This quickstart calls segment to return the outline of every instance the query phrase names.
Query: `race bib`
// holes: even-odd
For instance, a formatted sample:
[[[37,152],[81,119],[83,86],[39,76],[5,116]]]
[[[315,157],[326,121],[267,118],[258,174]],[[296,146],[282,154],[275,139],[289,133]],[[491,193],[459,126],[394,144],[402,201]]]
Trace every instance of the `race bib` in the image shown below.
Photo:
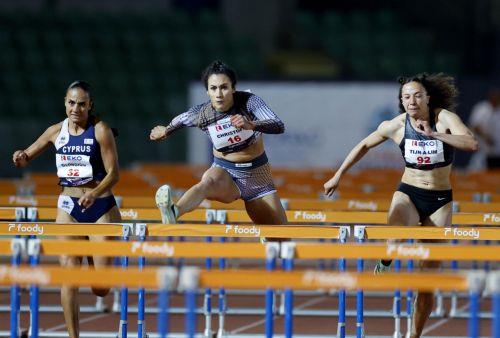
[[[230,117],[223,119],[219,120],[216,124],[208,126],[209,135],[215,148],[219,150],[223,149],[227,147],[231,147],[242,143],[253,136],[254,133],[253,130],[248,130],[235,128],[230,122]]]
[[[434,164],[444,162],[444,156],[443,145],[442,141],[438,140],[419,140],[405,139],[405,159],[407,163],[417,164],[419,165]]]
[[[77,155],[56,154],[57,174],[59,178],[93,178],[93,173],[92,166],[90,163],[90,156],[86,155],[82,155],[76,154]]]

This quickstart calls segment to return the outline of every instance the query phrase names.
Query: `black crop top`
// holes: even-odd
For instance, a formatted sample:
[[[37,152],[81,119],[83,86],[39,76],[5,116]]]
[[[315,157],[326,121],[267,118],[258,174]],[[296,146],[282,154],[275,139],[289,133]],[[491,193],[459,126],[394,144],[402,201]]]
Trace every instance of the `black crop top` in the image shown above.
[[[454,147],[439,140],[421,134],[414,129],[410,122],[409,114],[406,115],[404,136],[399,146],[403,157],[405,161],[405,167],[423,170],[431,170],[435,168],[443,167],[447,166],[453,162],[455,151]],[[431,128],[435,131],[435,124],[434,113],[430,113]]]

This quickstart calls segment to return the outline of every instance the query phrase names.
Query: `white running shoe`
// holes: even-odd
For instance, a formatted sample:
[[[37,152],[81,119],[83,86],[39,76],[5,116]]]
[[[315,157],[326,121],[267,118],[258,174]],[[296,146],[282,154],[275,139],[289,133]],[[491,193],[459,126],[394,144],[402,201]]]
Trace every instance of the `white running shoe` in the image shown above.
[[[376,275],[383,274],[389,271],[392,264],[392,260],[391,263],[389,266],[384,265],[381,260],[378,260],[375,266],[374,270],[374,274]]]
[[[162,185],[157,191],[155,197],[156,202],[157,206],[160,210],[162,218],[162,224],[176,224],[176,217],[174,209],[175,207],[172,200],[172,196],[171,189],[169,185]]]

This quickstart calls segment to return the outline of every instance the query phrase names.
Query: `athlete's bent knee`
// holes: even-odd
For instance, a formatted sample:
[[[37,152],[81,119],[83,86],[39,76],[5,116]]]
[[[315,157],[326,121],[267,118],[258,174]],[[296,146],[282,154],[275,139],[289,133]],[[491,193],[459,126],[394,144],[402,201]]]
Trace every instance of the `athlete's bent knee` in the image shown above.
[[[198,188],[199,188],[209,193],[214,190],[217,189],[218,184],[217,180],[211,177],[205,177],[197,184]]]

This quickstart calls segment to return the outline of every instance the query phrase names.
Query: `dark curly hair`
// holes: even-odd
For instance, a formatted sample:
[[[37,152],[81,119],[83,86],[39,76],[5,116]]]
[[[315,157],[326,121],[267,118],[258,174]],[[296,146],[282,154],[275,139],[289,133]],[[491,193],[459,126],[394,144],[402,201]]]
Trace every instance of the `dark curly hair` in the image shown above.
[[[220,60],[217,60],[213,62],[203,71],[201,79],[206,89],[208,89],[208,79],[211,75],[216,74],[223,74],[227,76],[231,81],[233,89],[235,87],[237,82],[237,78],[236,73],[233,68],[232,68]]]
[[[399,91],[398,100],[400,113],[404,113],[405,111],[401,101],[402,89],[405,84],[412,82],[418,82],[423,86],[430,97],[429,104],[429,110],[432,111],[437,108],[443,108],[452,111],[456,108],[459,92],[455,84],[454,78],[443,73],[430,74],[424,73],[409,77],[399,77],[397,81],[401,84]]]

